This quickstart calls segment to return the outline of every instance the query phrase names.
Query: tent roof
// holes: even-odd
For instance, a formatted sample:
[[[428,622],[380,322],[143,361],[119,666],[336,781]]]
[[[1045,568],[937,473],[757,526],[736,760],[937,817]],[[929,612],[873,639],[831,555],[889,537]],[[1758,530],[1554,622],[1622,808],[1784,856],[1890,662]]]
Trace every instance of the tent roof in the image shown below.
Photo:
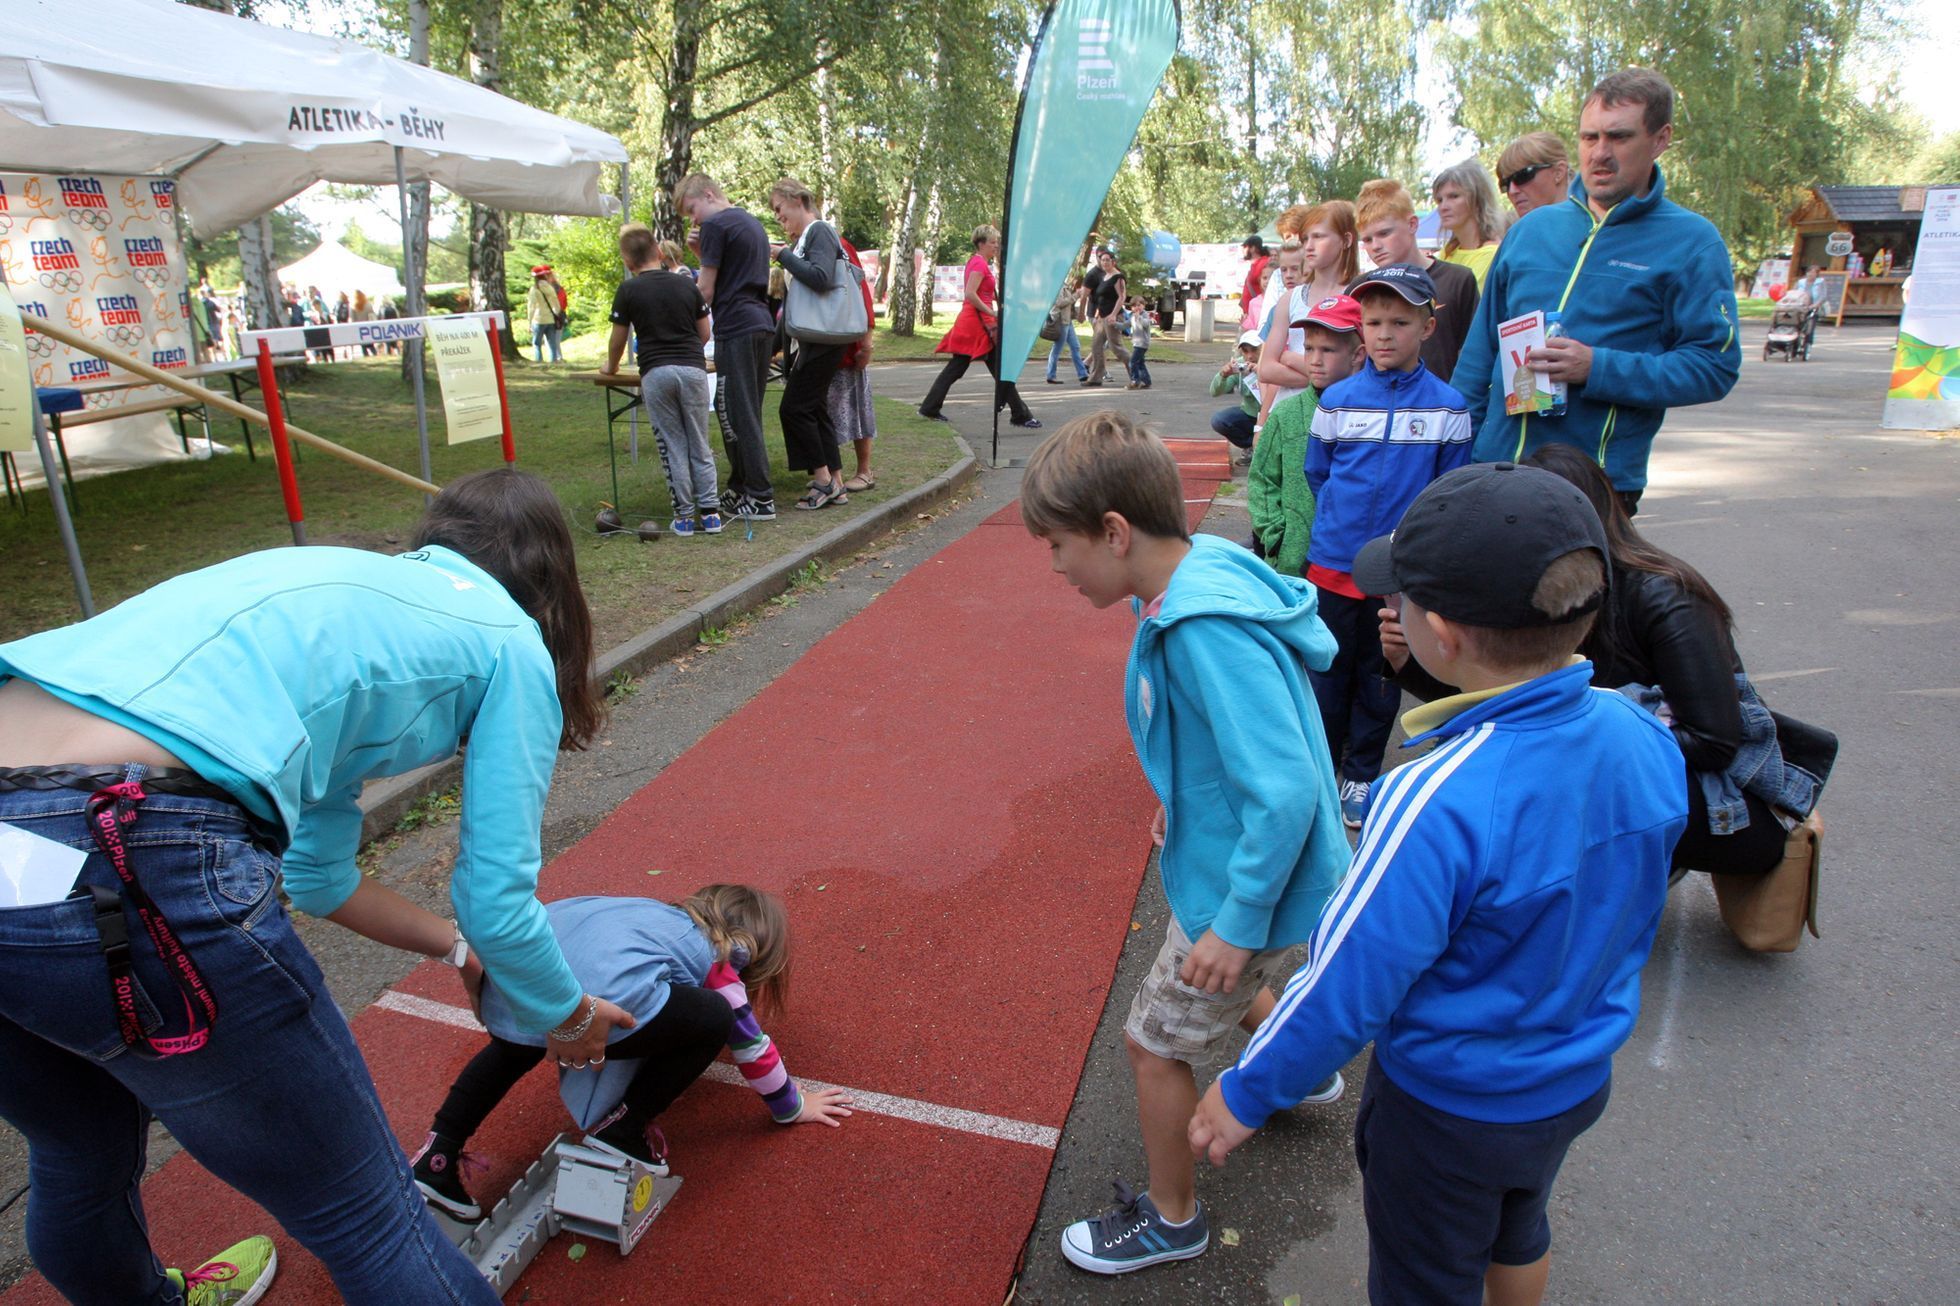
[[[327,292],[362,290],[372,295],[395,296],[405,293],[396,270],[389,266],[360,256],[337,241],[328,240],[297,261],[279,270],[280,280],[303,289],[315,284]]]
[[[1887,221],[1892,222],[1917,222],[1923,215],[1917,210],[1907,211],[1903,203],[1907,189],[1917,191],[1918,204],[1923,208],[1925,186],[1907,187],[1892,185],[1861,185],[1857,186],[1820,186],[1815,189],[1837,219],[1849,222]]]
[[[0,25],[0,169],[174,176],[194,233],[216,235],[279,205],[317,180],[391,185],[398,145],[407,175],[496,208],[600,216],[616,206],[600,187],[600,164],[626,162],[624,146],[608,134],[354,42],[300,33],[164,0],[9,0],[7,21]]]

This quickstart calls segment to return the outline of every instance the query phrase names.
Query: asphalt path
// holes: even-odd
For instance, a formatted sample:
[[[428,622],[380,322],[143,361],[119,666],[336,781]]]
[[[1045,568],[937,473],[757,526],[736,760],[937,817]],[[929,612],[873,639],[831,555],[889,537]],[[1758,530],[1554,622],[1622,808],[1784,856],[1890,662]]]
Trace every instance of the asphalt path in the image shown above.
[[[1746,955],[1722,931],[1706,881],[1692,877],[1674,892],[1648,972],[1641,1024],[1617,1060],[1613,1105],[1572,1151],[1554,1205],[1553,1301],[1949,1302],[1959,1281],[1954,951],[1943,930],[1956,916],[1954,770],[1946,751],[1960,715],[1960,584],[1953,572],[1960,441],[1877,429],[1892,336],[1883,328],[1826,329],[1810,364],[1760,361],[1761,324],[1747,326],[1743,381],[1724,403],[1672,414],[1660,438],[1640,525],[1705,571],[1736,608],[1741,654],[1772,705],[1838,731],[1845,747],[1824,802],[1823,938],[1784,958]],[[1017,1300],[1030,1302],[1359,1301],[1366,1247],[1350,1141],[1354,1098],[1279,1122],[1201,1182],[1216,1242],[1202,1259],[1111,1282],[1067,1267],[1055,1246],[1060,1227],[1106,1204],[1109,1180],[1143,1174],[1119,1025],[1161,935],[1165,908],[1149,876],[1026,1253]],[[547,855],[562,850],[888,584],[1014,497],[1019,475],[1011,469],[984,475],[970,495],[708,651],[656,670],[616,710],[602,747],[564,760],[546,817]],[[1155,365],[1152,391],[1045,386],[1032,366],[1023,392],[1047,427],[1102,405],[1137,411],[1174,436],[1206,430],[1205,365]],[[402,956],[315,921],[303,926],[343,1007],[359,1010],[410,969]],[[440,825],[405,836],[378,858],[381,877],[442,911],[454,827]],[[986,377],[974,375],[956,387],[945,411],[983,457],[990,450]],[[937,368],[899,363],[874,370],[879,393],[917,400]],[[21,1268],[20,1200],[0,1213],[0,1284]],[[0,1202],[26,1182],[18,1139],[0,1137]],[[1001,460],[1025,458],[1043,434],[1002,427]],[[762,815],[770,780],[753,776]],[[838,830],[853,829],[841,796]]]

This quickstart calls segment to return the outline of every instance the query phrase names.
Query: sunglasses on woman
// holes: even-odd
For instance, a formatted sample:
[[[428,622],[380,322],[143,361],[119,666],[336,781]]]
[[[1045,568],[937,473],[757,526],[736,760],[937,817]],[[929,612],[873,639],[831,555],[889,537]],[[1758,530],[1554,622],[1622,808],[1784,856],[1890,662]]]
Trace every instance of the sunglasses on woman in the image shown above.
[[[1536,163],[1519,168],[1501,181],[1503,188],[1508,190],[1514,187],[1521,187],[1529,184],[1542,172],[1555,165],[1551,163]]]

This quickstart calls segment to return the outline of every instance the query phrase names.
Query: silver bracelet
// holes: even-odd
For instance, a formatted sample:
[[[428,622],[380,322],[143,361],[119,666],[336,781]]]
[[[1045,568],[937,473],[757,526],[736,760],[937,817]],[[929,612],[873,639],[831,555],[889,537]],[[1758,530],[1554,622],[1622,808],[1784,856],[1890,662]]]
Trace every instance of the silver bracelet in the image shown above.
[[[586,1034],[596,1014],[597,999],[587,994],[583,1002],[585,1009],[583,1017],[570,1031],[561,1033],[559,1029],[555,1028],[548,1031],[548,1036],[551,1040],[568,1043],[578,1041]]]

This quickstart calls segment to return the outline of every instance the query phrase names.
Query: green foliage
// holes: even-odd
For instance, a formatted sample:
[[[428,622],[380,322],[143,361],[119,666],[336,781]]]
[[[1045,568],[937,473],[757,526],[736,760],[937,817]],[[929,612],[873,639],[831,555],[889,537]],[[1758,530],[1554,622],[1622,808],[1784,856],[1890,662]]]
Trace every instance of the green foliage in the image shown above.
[[[190,239],[188,253],[194,280],[208,276],[215,286],[228,289],[237,286],[241,279],[236,230],[207,240]],[[322,238],[319,230],[305,214],[295,206],[286,205],[270,214],[275,268],[294,262],[318,246]]]
[[[1912,166],[1911,176],[1901,180],[1948,185],[1960,184],[1960,131],[1946,135],[1926,145]]]

